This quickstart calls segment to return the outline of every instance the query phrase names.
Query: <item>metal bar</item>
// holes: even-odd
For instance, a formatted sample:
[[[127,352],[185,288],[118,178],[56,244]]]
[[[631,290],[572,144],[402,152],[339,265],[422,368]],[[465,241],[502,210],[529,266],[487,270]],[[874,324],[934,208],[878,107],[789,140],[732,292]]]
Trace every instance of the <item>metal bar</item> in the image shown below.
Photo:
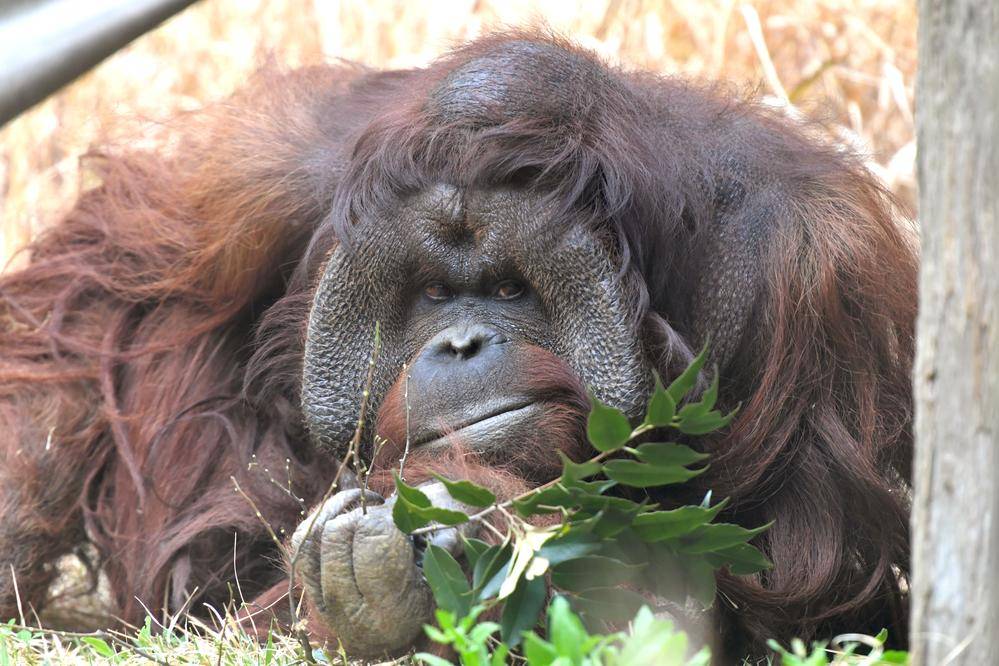
[[[197,0],[0,0],[0,126],[78,77],[133,40]]]

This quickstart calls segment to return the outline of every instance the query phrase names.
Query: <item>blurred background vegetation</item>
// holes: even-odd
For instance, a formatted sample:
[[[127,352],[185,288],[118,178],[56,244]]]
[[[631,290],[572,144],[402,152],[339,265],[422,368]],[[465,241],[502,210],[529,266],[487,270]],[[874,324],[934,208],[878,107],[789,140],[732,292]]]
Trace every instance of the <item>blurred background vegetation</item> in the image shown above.
[[[623,66],[730,82],[735,91],[749,90],[790,105],[790,110],[821,119],[835,140],[858,149],[869,158],[869,165],[909,207],[914,197],[913,85],[916,62],[916,7],[912,0],[762,0],[746,3],[729,0],[437,0],[203,0],[123,50],[56,95],[0,129],[0,268],[24,261],[14,253],[70,205],[81,188],[91,185],[78,168],[78,157],[92,146],[109,141],[133,147],[157,146],[163,122],[180,110],[190,110],[232,93],[259,66],[269,61],[291,66],[345,58],[380,68],[420,66],[455,44],[498,26],[543,23]]]

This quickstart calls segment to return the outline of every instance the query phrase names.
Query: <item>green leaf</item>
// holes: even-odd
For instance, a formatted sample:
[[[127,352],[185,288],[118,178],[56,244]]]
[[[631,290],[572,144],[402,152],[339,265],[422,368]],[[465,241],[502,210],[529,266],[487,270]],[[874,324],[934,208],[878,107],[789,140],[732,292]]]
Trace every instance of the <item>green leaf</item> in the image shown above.
[[[151,617],[147,615],[142,627],[138,633],[136,639],[136,641],[140,647],[147,647],[152,645],[152,627],[151,625],[152,621]]]
[[[501,619],[501,640],[511,648],[517,647],[521,641],[523,633],[536,625],[545,602],[547,589],[545,579],[539,576],[531,580],[521,579],[513,593],[506,599]]]
[[[509,566],[513,548],[508,543],[489,547],[476,563],[473,569],[473,581],[472,586],[477,600],[482,601],[496,594],[505,576],[505,569]]]
[[[667,389],[675,404],[679,404],[683,399],[697,383],[698,377],[707,357],[708,347],[706,343],[699,354],[695,357],[691,363],[670,385]]]
[[[536,556],[548,560],[550,566],[556,566],[568,560],[583,557],[595,553],[600,547],[600,543],[591,535],[571,532],[564,536],[549,540],[537,550]]]
[[[612,460],[604,464],[605,474],[610,478],[624,485],[641,488],[654,487],[684,482],[704,472],[708,466],[692,470],[675,465],[661,466],[645,464],[632,460]]]
[[[453,526],[462,524],[469,521],[469,516],[461,511],[452,510],[440,507],[416,508],[416,512],[424,519],[429,522],[436,522],[444,525]]]
[[[686,574],[687,590],[688,594],[699,602],[706,608],[710,607],[714,602],[717,589],[714,568],[709,564],[701,559],[689,558],[684,561],[684,567]]]
[[[711,383],[708,388],[698,401],[690,403],[681,408],[677,416],[680,424],[703,416],[712,410],[717,400],[719,385],[719,374],[716,367],[714,375]]]
[[[726,415],[722,415],[718,410],[713,410],[705,414],[680,421],[677,427],[683,433],[693,435],[703,435],[717,430],[727,426],[738,412],[738,407]]]
[[[419,489],[408,485],[404,482],[394,473],[394,477],[397,493],[392,512],[393,520],[396,526],[403,532],[408,534],[432,522],[437,522],[443,525],[453,526],[468,522],[469,518],[464,512],[432,506],[430,499]]]
[[[437,620],[439,626],[448,633],[452,633],[456,627],[456,617],[454,612],[438,607],[435,611],[435,617]]]
[[[556,485],[549,488],[535,492],[520,500],[514,501],[513,507],[521,516],[526,517],[559,511],[558,509],[538,508],[543,506],[550,507],[572,506],[572,496],[566,487],[560,485]]]
[[[491,546],[484,541],[473,537],[466,537],[459,534],[462,544],[466,560],[470,568],[474,568],[479,559]]]
[[[458,628],[459,632],[467,634],[475,623],[480,610],[484,608],[483,606],[472,607],[468,614],[467,614],[458,621]]]
[[[549,637],[559,656],[571,664],[579,664],[582,660],[582,648],[584,643],[589,636],[580,619],[572,612],[569,602],[561,596],[557,596],[551,602],[548,613],[548,630]]]
[[[599,588],[585,591],[571,597],[573,607],[579,612],[593,618],[613,623],[626,622],[634,617],[639,608],[647,602],[641,595],[634,591],[623,588]]]
[[[500,625],[494,622],[480,622],[473,627],[469,634],[469,638],[475,645],[484,645],[489,637],[494,633],[502,628]]]
[[[749,544],[743,543],[710,553],[706,553],[702,556],[716,568],[727,567],[732,575],[748,575],[769,569],[773,566],[760,550]]]
[[[101,638],[94,636],[85,636],[80,638],[81,642],[86,644],[99,655],[106,658],[112,659],[116,657],[116,652],[106,641]]]
[[[629,528],[618,534],[613,541],[602,542],[599,554],[617,559],[630,564],[644,564],[651,561],[649,555],[654,546],[643,541]]]
[[[590,442],[598,451],[605,452],[617,450],[625,445],[631,436],[632,429],[627,418],[624,413],[617,409],[607,406],[591,394],[592,408],[588,416],[587,425],[587,435]]]
[[[614,480],[589,481],[573,481],[570,486],[560,484],[532,493],[523,499],[514,502],[514,508],[524,517],[559,512],[563,509],[568,510],[583,508],[593,513],[608,507],[613,507],[625,511],[637,504],[623,498],[599,495],[618,484]]]
[[[688,446],[672,442],[650,442],[638,446],[635,456],[643,462],[659,466],[668,466],[672,465],[687,466],[707,459],[709,454],[698,452]]]
[[[703,525],[709,524],[728,503],[727,499],[710,508],[687,506],[672,510],[649,512],[636,516],[633,522],[633,527],[637,535],[647,542],[656,542],[674,538],[688,534]]]
[[[435,473],[434,477],[444,484],[448,492],[453,499],[468,505],[483,508],[490,506],[495,502],[496,498],[492,492],[485,488],[466,480],[454,481],[449,480]]]
[[[642,509],[644,505],[622,497],[593,495],[587,494],[578,494],[574,496],[575,502],[584,512],[595,513],[601,511],[615,510],[627,513],[637,509]],[[617,482],[611,482],[616,485]]]
[[[438,608],[451,612],[457,617],[463,617],[468,614],[471,608],[471,589],[465,576],[456,560],[444,549],[434,545],[429,545],[424,555],[423,568],[424,575],[437,603]]]
[[[594,588],[611,587],[635,581],[643,571],[645,565],[632,565],[610,557],[591,555],[562,562],[552,569],[552,582],[556,587],[573,592],[580,592]]]
[[[428,524],[431,520],[420,513],[420,509],[431,507],[431,502],[425,494],[416,488],[409,486],[399,478],[397,474],[393,474],[397,492],[397,496],[392,509],[393,521],[398,529],[408,534]]]
[[[601,467],[600,463],[591,461],[582,463],[576,463],[569,459],[562,451],[558,451],[557,454],[563,463],[562,482],[567,485],[595,475],[601,472]]]
[[[602,539],[611,539],[630,527],[635,517],[647,508],[645,504],[636,504],[624,510],[613,507],[609,507],[600,510],[585,519],[571,522],[573,529],[577,529],[583,532],[589,532]]]
[[[745,543],[754,537],[768,529],[773,523],[771,523],[752,529],[747,529],[735,524],[725,523],[706,525],[701,528],[692,535],[680,546],[679,551],[689,554],[697,554],[722,551],[736,545]]]
[[[878,663],[881,664],[909,664],[910,662],[909,654],[905,651],[893,650],[883,652]]]
[[[644,424],[660,427],[665,427],[671,425],[674,416],[676,412],[676,401],[663,386],[659,374],[654,373],[655,385],[654,391],[647,408]]]
[[[676,630],[670,620],[657,620],[647,606],[642,606],[632,623],[632,630],[622,643],[617,663],[622,664],[662,665],[677,666],[693,666],[699,663],[707,664],[707,661],[688,660],[686,655],[688,644],[687,638],[684,632]]]
[[[480,589],[476,590],[475,595],[479,601],[484,601],[497,595],[503,583],[510,574],[510,569],[513,563],[511,557],[504,562],[497,572],[486,580]]]
[[[648,544],[647,554],[645,559],[649,564],[644,573],[641,589],[649,590],[658,596],[678,602],[682,604],[686,599],[686,589],[684,562],[672,549],[663,543]]]
[[[489,662],[490,666],[505,666],[507,663],[507,657],[509,653],[509,647],[501,642],[492,655]]]
[[[428,508],[432,506],[431,500],[422,491],[415,487],[407,485],[398,475],[397,473],[393,472],[394,481],[398,497],[403,499],[412,505],[419,508]]]
[[[452,642],[452,638],[434,626],[428,624],[423,626],[424,631],[429,638],[435,642],[447,645]]]
[[[394,502],[392,513],[394,523],[402,531],[408,534],[432,522],[437,522],[443,525],[453,526],[462,524],[468,521],[469,517],[462,512],[438,507],[418,507],[399,495]]]
[[[575,481],[565,487],[573,499],[588,496],[597,495],[601,495],[619,484],[611,480],[602,479],[593,481]],[[601,464],[601,472],[603,468]]]
[[[530,666],[551,666],[559,656],[555,646],[541,638],[532,631],[524,635],[524,654]]]

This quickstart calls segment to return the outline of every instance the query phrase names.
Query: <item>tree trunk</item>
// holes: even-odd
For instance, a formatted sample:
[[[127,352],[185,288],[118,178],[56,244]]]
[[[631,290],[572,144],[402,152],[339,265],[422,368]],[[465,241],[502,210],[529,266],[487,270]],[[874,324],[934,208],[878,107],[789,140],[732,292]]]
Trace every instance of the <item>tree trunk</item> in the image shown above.
[[[917,112],[919,203],[922,250],[915,387],[916,400],[911,641],[916,665],[935,666],[946,664],[999,664],[999,342],[999,3],[995,0],[920,0],[919,71],[917,79]]]

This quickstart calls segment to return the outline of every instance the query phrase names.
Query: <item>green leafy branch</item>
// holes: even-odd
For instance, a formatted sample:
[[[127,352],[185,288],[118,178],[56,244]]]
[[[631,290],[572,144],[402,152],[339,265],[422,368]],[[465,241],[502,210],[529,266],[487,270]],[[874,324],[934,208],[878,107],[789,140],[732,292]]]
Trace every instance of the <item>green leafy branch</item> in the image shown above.
[[[630,631],[608,634],[591,634],[565,598],[556,596],[548,607],[545,638],[532,631],[525,633],[522,661],[531,666],[709,666],[710,654],[706,647],[688,657],[688,639],[683,632],[675,630],[671,622],[656,618],[648,608],[643,606],[631,623]],[[494,634],[501,628],[494,622],[474,623],[485,607],[477,606],[465,618],[457,619],[452,612],[438,609],[437,614],[439,628],[427,627],[427,633],[436,643],[451,646],[464,666],[499,666],[506,663],[509,652],[508,646],[496,640]],[[431,654],[419,653],[413,656],[418,661],[435,666],[450,666],[451,662]],[[497,645],[495,650],[490,649],[492,643]]]
[[[825,641],[814,642],[810,649],[799,639],[792,640],[790,649],[786,649],[776,641],[771,639],[766,643],[780,658],[781,666],[823,666],[830,664],[856,666],[888,666],[896,664],[910,664],[909,654],[904,651],[884,649],[889,634],[885,628],[874,637],[861,634],[847,634],[836,638],[833,642],[835,649],[828,647]],[[870,652],[865,655],[857,655],[857,650],[865,646]]]
[[[512,499],[498,503],[492,491],[465,480],[453,481],[437,476],[455,500],[482,510],[470,516],[462,512],[433,506],[427,496],[418,489],[407,485],[396,474],[396,487],[400,498],[393,516],[398,527],[405,532],[418,535],[467,522],[481,522],[492,513],[513,507],[526,517],[544,512],[532,508],[545,505],[544,500],[553,496],[550,491],[562,492],[567,480],[577,481],[603,473],[609,478],[624,485],[644,488],[686,481],[708,469],[689,470],[683,467],[703,460],[708,456],[676,443],[648,443],[634,449],[625,445],[656,428],[673,428],[690,435],[705,434],[726,426],[735,415],[736,410],[724,415],[714,408],[718,397],[718,375],[700,399],[677,410],[677,406],[694,387],[706,358],[706,346],[686,370],[665,389],[656,374],[655,388],[642,423],[632,429],[627,416],[590,395],[593,406],[587,422],[587,437],[599,454],[582,463],[574,463],[563,456],[563,475]],[[622,452],[634,455],[638,460],[619,459],[600,465],[607,459]]]
[[[708,666],[711,662],[710,650],[705,646],[694,652],[686,634],[675,628],[669,620],[658,618],[647,606],[643,606],[631,621],[627,632],[591,633],[564,597],[555,596],[548,607],[544,638],[532,630],[524,634],[522,653],[516,661],[527,666]],[[776,656],[766,663],[783,666],[882,666],[910,664],[908,653],[884,649],[888,631],[883,630],[876,636],[849,634],[833,640],[835,647],[828,647],[825,641],[816,642],[808,649],[801,640],[793,640],[790,650],[773,641],[768,643]],[[478,605],[464,618],[457,618],[452,612],[440,609],[436,613],[438,627],[426,627],[427,634],[436,643],[448,646],[455,652],[462,666],[498,666],[508,663],[510,648],[495,637],[500,628],[496,622],[476,622],[486,607]],[[418,652],[414,657],[415,661],[436,666],[451,666],[451,662],[439,656]],[[857,654],[866,647],[867,654]]]
[[[749,529],[733,524],[714,522],[727,502],[711,503],[710,492],[700,505],[666,509],[647,499],[636,501],[611,490],[619,487],[646,490],[686,482],[707,470],[706,455],[678,442],[635,442],[653,431],[670,428],[689,435],[702,435],[728,425],[736,411],[723,414],[717,409],[718,375],[698,400],[687,400],[706,360],[706,349],[666,388],[657,376],[643,421],[633,428],[625,414],[592,398],[593,407],[587,422],[587,437],[597,454],[581,464],[562,456],[563,471],[557,479],[502,503],[489,490],[468,481],[439,478],[456,501],[480,510],[472,514],[433,506],[426,494],[396,478],[397,498],[392,514],[399,529],[415,535],[471,521],[489,525],[486,519],[499,512],[507,523],[498,543],[492,545],[475,538],[464,539],[464,554],[470,577],[450,553],[431,544],[424,554],[424,573],[440,609],[464,619],[476,608],[503,605],[498,628],[503,645],[518,647],[524,633],[536,625],[546,599],[546,577],[585,622],[628,622],[649,600],[635,589],[683,603],[690,597],[709,607],[715,598],[715,572],[723,567],[736,575],[752,574],[770,567],[769,561],[749,542],[769,525]],[[535,516],[560,513],[560,524],[540,527],[529,522]]]

